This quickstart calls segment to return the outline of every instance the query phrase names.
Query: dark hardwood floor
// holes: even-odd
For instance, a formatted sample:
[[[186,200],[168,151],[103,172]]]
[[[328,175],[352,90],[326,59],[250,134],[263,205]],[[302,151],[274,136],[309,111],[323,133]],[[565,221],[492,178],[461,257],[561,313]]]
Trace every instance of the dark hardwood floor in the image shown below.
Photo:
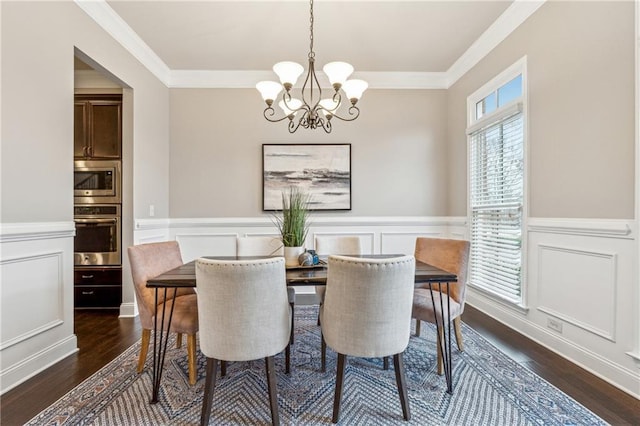
[[[465,305],[465,310],[462,317],[463,321],[470,326],[497,347],[521,364],[525,366],[567,394],[607,422],[613,425],[629,425],[640,426],[640,401],[553,352],[504,325],[469,305]]]
[[[63,360],[0,397],[0,423],[7,426],[22,425],[137,341],[142,333],[138,319],[119,319],[116,311],[87,311],[75,311],[75,330],[78,340],[79,352]],[[467,305],[463,318],[465,322],[518,362],[526,366],[585,406],[612,425],[640,425],[640,401],[625,393],[568,361]]]
[[[118,310],[76,310],[75,315],[75,333],[77,337],[79,351],[57,363],[44,371],[4,394],[0,398],[0,424],[4,426],[22,425],[102,367],[140,339],[142,329],[138,318],[128,318],[118,319]]]

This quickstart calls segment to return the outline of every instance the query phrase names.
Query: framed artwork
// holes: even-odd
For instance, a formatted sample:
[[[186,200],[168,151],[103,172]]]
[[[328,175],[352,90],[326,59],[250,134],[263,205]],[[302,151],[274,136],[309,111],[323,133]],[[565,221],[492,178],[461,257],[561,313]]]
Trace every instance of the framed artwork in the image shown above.
[[[292,186],[298,187],[311,195],[310,210],[351,210],[351,144],[263,144],[263,211],[269,211],[282,210],[282,192],[287,190]]]

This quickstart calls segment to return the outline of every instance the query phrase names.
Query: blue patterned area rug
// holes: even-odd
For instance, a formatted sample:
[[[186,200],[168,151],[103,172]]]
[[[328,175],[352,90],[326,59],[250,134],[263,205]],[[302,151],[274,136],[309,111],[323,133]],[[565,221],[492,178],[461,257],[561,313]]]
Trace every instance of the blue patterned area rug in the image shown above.
[[[412,418],[410,422],[403,421],[393,368],[384,371],[381,359],[348,358],[340,421],[344,425],[600,425],[605,422],[559,390],[494,347],[472,329],[463,324],[465,352],[458,352],[454,345],[453,363],[454,381],[454,395],[446,394],[445,377],[436,375],[435,350],[435,329],[424,323],[421,337],[412,336],[404,357]],[[139,342],[31,420],[28,425],[194,425],[199,423],[205,374],[205,359],[200,353],[198,361],[198,381],[193,387],[188,384],[186,348],[168,350],[158,404],[149,404],[151,392],[151,355],[143,374],[135,374]],[[283,425],[331,424],[335,378],[336,354],[328,352],[327,373],[320,373],[320,340],[315,307],[296,307],[296,339],[293,351],[291,375],[284,374],[284,355],[278,355],[276,361],[280,417]],[[217,381],[210,424],[239,425],[270,424],[270,417],[264,360],[230,364],[225,377]]]

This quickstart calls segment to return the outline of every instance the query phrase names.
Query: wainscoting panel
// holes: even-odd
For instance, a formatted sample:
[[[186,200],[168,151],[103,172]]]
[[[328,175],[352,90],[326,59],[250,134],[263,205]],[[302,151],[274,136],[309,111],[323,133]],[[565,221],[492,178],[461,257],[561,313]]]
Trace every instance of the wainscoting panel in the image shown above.
[[[592,333],[615,342],[616,274],[616,254],[581,250],[571,248],[538,244],[538,310],[558,318]]]
[[[314,232],[312,236],[311,241],[315,241],[315,237],[332,237],[351,236],[355,236],[359,237],[362,251],[363,254],[368,254],[377,253],[375,244],[376,238],[375,232],[337,232]],[[315,242],[313,247],[315,248]]]
[[[147,219],[135,221],[134,238],[133,237],[134,244],[141,244],[166,241],[170,239],[168,230],[169,226],[169,222],[168,219]],[[123,248],[123,257],[126,257],[126,248]]]
[[[71,222],[2,224],[0,231],[1,254],[0,269],[2,280],[0,307],[1,340],[0,345],[0,393],[4,393],[59,360],[77,351],[77,342],[73,330],[73,237],[75,233],[75,223]]]
[[[37,254],[10,259],[3,259],[0,264],[0,269],[3,279],[1,306],[2,341],[0,345],[0,351],[24,341],[35,335],[46,331],[64,322],[64,311],[63,252],[57,252]],[[28,316],[23,315],[25,306],[38,306],[38,309],[33,309]],[[5,281],[4,277],[12,277]]]
[[[530,218],[527,229],[523,306],[515,306],[472,288],[468,290],[467,302],[625,391],[640,399],[640,370],[632,354],[639,344],[640,309],[638,305],[637,246],[637,229],[634,220],[562,219]]]

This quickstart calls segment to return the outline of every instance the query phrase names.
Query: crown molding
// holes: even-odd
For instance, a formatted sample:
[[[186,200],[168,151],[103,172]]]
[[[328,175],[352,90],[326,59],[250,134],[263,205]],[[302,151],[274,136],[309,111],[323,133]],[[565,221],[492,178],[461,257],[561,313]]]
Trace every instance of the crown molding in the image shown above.
[[[164,84],[168,86],[170,79],[170,69],[159,57],[104,0],[75,0],[75,3],[97,23],[101,27],[118,42],[137,59],[153,74]]]
[[[362,79],[369,83],[369,88],[376,89],[446,89],[448,79],[446,73],[442,72],[367,72],[363,71],[354,73],[354,77]]]
[[[76,4],[137,59],[168,88],[254,88],[258,81],[272,79],[274,74],[270,71],[208,70],[171,70],[155,53],[104,0],[75,0]],[[371,89],[447,89],[473,67],[539,8],[547,0],[515,0],[446,72],[356,72],[353,76],[367,80]]]
[[[256,82],[264,80],[273,80],[275,75],[272,71],[224,70],[173,70],[170,74],[170,78],[168,87],[175,88],[255,88]]]
[[[170,74],[168,87],[175,88],[255,88],[256,82],[264,80],[274,80],[275,74],[271,71],[227,71],[173,70]],[[366,80],[369,84],[369,89],[446,89],[448,79],[446,73],[398,72],[354,72],[354,77]],[[322,71],[317,71],[318,78],[328,81]],[[300,81],[297,86],[301,85]]]
[[[447,88],[454,84],[495,48],[499,44],[504,40],[527,19],[544,4],[546,0],[515,0],[496,20],[458,59],[446,72],[448,79],[447,84]]]

